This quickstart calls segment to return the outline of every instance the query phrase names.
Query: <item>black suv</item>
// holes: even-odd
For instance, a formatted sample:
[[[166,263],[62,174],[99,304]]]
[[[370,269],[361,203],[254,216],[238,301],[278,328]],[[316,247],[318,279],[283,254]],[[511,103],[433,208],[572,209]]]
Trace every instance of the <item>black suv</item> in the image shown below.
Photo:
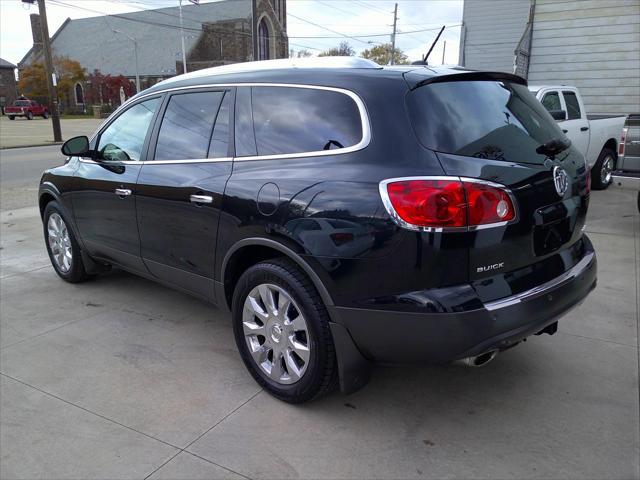
[[[530,94],[523,79],[513,75],[421,66],[383,67],[363,59],[326,59],[269,61],[214,68],[172,78],[138,94],[117,110],[91,139],[76,136],[61,148],[69,158],[64,165],[44,172],[38,194],[47,248],[55,271],[66,281],[79,282],[114,266],[194,294],[231,311],[236,341],[243,361],[258,383],[279,399],[304,403],[338,385],[347,393],[365,385],[371,364],[422,361],[441,363],[459,360],[478,367],[532,334],[556,332],[558,318],[583,300],[596,285],[596,259],[593,247],[583,230],[589,199],[589,181],[584,159],[570,144],[545,108]]]

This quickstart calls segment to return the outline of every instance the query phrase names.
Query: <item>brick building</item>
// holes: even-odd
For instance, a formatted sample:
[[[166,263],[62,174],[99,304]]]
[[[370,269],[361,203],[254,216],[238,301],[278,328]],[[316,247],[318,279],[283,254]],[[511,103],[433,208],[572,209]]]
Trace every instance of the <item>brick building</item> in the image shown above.
[[[51,38],[53,55],[78,61],[88,73],[98,70],[105,75],[123,75],[135,84],[136,72],[140,75],[142,89],[175,75],[183,72],[179,10],[177,6],[122,14],[76,19],[67,19]],[[287,58],[288,54],[288,40],[286,32],[286,0],[224,0],[196,5],[185,2],[182,8],[184,39],[188,71],[257,59]],[[31,14],[34,45],[19,63],[20,68],[43,60],[39,16]],[[83,84],[79,83],[69,97],[69,105],[63,106],[70,110],[84,108]]]
[[[15,75],[15,70],[17,67],[11,63],[1,58],[0,59],[0,108],[3,115],[4,113],[4,106],[13,104],[17,97],[17,91]]]

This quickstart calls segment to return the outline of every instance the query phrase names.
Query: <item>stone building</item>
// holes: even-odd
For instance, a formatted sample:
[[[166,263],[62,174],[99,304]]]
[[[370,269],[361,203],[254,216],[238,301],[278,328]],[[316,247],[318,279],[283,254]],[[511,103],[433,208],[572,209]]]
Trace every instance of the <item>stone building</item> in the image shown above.
[[[142,89],[175,75],[183,72],[179,7],[157,9],[79,19],[67,19],[51,38],[53,55],[78,61],[89,74],[98,69],[103,75],[125,76],[134,84],[138,72]],[[196,5],[186,2],[182,5],[183,26],[187,71],[258,59],[286,58],[288,54],[288,40],[286,32],[286,0],[224,0]],[[19,64],[20,68],[43,60],[39,16],[32,13],[31,18],[34,44]],[[80,82],[71,94],[67,109],[84,108],[84,85]]]
[[[15,75],[15,70],[17,67],[11,63],[1,58],[0,59],[0,108],[3,115],[4,113],[4,106],[13,104],[17,97],[17,91]]]

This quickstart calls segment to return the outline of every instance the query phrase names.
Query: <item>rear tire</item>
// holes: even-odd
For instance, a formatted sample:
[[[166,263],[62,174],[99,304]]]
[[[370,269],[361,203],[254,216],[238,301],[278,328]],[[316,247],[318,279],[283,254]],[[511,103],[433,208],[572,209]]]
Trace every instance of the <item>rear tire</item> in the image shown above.
[[[612,182],[612,173],[615,169],[616,155],[614,151],[608,148],[603,148],[595,164],[592,169],[592,190],[605,190]]]
[[[329,325],[329,316],[320,296],[309,278],[290,260],[282,258],[262,262],[251,267],[243,273],[235,287],[232,304],[232,314],[235,339],[243,362],[258,384],[275,397],[289,403],[301,403],[311,400],[329,392],[337,385],[337,366],[335,349]]]
[[[27,120],[33,120],[34,117],[32,112],[27,112],[27,115],[26,116]]]
[[[9,120],[15,120],[15,116],[11,115],[8,116]]]
[[[64,280],[71,283],[76,283],[84,281],[91,277],[86,271],[83,263],[81,250],[76,238],[71,228],[68,227],[68,221],[63,214],[59,205],[56,201],[51,201],[46,205],[43,216],[43,225],[46,248],[53,267],[57,274]]]
[[[49,117],[49,116],[48,112],[44,112],[42,116],[44,119],[48,119]]]

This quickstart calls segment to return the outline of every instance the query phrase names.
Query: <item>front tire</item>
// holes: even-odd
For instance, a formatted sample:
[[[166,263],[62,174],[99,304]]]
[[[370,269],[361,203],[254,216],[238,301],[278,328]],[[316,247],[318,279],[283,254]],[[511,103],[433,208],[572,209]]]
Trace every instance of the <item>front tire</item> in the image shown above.
[[[328,313],[317,291],[311,281],[294,263],[287,259],[273,259],[254,265],[242,274],[234,291],[232,310],[234,333],[239,352],[245,365],[258,384],[274,396],[288,403],[303,403],[327,393],[337,385],[337,370],[335,350],[330,330]]]
[[[608,148],[603,148],[592,170],[592,189],[597,190],[605,190],[612,182],[612,174],[615,168],[616,155],[614,151]]]
[[[45,241],[48,254],[53,267],[57,274],[64,280],[71,283],[78,283],[86,280],[91,277],[86,272],[82,259],[81,250],[73,232],[68,226],[68,221],[64,216],[57,202],[51,201],[45,208],[43,218],[43,222]]]
[[[44,112],[42,116],[44,119],[48,119],[49,117],[49,116],[48,112]]]
[[[9,120],[15,120],[15,116],[11,115],[8,116]]]
[[[27,115],[26,116],[27,120],[33,120],[34,117],[32,112],[27,112]]]

